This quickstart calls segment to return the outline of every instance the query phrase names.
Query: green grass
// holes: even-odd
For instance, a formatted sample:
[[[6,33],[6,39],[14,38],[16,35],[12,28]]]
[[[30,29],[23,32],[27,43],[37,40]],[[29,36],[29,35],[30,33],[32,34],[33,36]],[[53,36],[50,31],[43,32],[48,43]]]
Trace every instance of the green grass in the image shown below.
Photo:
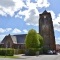
[[[0,58],[20,58],[17,56],[0,56]]]

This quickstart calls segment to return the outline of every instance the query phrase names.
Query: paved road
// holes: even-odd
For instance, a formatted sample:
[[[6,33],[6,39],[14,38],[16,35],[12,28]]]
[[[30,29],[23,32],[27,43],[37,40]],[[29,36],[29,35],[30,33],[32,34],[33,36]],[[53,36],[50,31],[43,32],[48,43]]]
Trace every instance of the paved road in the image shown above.
[[[60,54],[58,55],[45,55],[33,56],[25,56],[19,55],[21,57],[16,59],[6,58],[0,58],[0,60],[60,60]]]

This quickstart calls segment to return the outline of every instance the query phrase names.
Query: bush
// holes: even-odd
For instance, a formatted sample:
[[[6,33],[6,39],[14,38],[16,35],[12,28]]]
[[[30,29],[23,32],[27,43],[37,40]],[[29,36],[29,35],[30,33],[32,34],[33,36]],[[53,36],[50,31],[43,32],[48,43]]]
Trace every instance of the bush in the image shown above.
[[[43,48],[43,52],[44,54],[48,54],[49,49],[47,48]]]
[[[14,49],[10,49],[6,48],[8,49],[4,48],[1,48],[0,51],[0,55],[3,56],[13,56],[14,54]]]
[[[25,49],[14,49],[14,54],[24,54],[25,53]]]
[[[25,52],[25,50],[23,49],[19,49],[19,53],[18,51],[19,54],[24,54]]]
[[[25,54],[28,55],[32,55],[32,56],[37,54],[35,53],[41,49],[37,48],[30,48],[26,50]]]

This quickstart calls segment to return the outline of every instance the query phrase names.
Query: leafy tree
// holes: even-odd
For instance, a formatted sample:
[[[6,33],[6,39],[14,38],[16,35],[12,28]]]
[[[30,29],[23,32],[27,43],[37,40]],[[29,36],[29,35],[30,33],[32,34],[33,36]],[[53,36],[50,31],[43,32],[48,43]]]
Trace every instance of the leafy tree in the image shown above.
[[[38,39],[40,43],[39,47],[41,48],[44,44],[43,41],[43,37],[39,34],[37,34],[37,39]]]
[[[42,36],[38,34],[37,33],[34,29],[30,29],[32,30],[29,30],[28,34],[26,36],[25,43],[26,49],[26,53],[24,54],[29,55],[35,55],[38,50],[40,54],[41,53],[42,53],[43,40]]]
[[[32,30],[29,30],[28,34],[27,34],[25,42],[26,44],[25,43],[26,48],[38,48],[40,44],[39,40],[37,38],[37,33],[34,29],[30,29]]]

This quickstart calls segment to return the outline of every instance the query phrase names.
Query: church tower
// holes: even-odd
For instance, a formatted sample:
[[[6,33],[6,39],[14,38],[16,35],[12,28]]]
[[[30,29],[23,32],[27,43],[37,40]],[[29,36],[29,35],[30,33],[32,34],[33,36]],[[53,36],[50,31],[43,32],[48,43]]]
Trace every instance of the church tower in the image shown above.
[[[44,48],[46,48],[50,50],[56,50],[55,41],[54,31],[52,19],[50,12],[47,12],[46,10],[41,14],[39,14],[39,35],[40,33],[44,40]]]

